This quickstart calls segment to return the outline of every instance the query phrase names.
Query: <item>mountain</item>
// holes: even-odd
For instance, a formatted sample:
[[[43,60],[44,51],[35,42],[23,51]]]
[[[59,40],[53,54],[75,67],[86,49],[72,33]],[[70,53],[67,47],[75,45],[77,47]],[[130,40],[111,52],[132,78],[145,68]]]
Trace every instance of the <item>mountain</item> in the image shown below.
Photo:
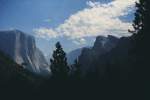
[[[136,64],[142,61],[138,61],[137,57],[137,53],[135,56],[135,46],[136,40],[135,42],[136,35],[133,35],[129,37],[125,37],[117,38],[113,36],[104,37],[100,36],[97,37],[93,47],[91,49],[87,48],[85,48],[83,49],[81,54],[79,57],[79,64],[81,65],[82,77],[86,77],[88,79],[92,79],[109,80],[132,80],[136,78],[138,79],[139,78],[138,75],[140,70],[141,69],[137,67],[138,65]]]
[[[133,51],[132,50],[134,46],[133,44],[134,36],[130,36],[132,37],[124,37],[120,38],[116,46],[113,48],[108,52],[104,54],[99,56],[93,63],[94,67],[95,65],[97,72],[98,70],[99,76],[100,78],[105,80],[109,79],[113,79],[113,80],[117,79],[122,80],[127,80],[132,77],[131,76],[133,69],[134,69],[133,66],[135,62],[134,60],[136,60],[132,55]]]
[[[114,48],[115,48],[118,43],[119,39],[119,38],[109,35],[107,37],[101,36],[99,36],[97,37],[93,47],[91,48],[83,48],[82,51],[81,55],[79,57],[79,63],[82,67],[81,68],[83,76],[85,76],[88,72],[89,71],[95,70],[95,67],[93,66],[93,62],[99,58],[99,56],[107,53],[113,49]]]
[[[79,55],[80,56],[82,49],[83,48],[78,48],[80,49],[76,49],[72,51],[67,54],[67,60],[69,65],[74,64],[75,59],[78,59]]]
[[[45,58],[42,53],[36,46],[34,37],[26,34],[18,30],[12,30],[10,31],[1,31],[0,34],[0,50],[10,57],[13,60],[18,64],[23,66],[25,68],[35,73],[40,74],[48,74],[50,70],[49,69],[47,65],[48,65],[45,59]]]
[[[24,82],[28,82],[30,83],[31,81],[31,84],[33,80],[37,80],[36,79],[32,73],[25,69],[23,67],[16,63],[6,55],[2,52],[0,50],[0,78],[1,84],[0,82],[1,86],[3,84],[7,85],[5,84],[10,84],[11,81],[11,83],[14,82],[22,82],[20,81]]]

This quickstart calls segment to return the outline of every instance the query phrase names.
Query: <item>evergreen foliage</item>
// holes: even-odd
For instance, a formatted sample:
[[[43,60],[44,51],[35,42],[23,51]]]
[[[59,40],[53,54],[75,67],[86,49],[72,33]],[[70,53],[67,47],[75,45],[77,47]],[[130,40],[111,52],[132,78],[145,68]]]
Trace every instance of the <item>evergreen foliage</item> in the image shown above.
[[[149,76],[150,76],[147,71],[150,70],[149,66],[149,62],[148,60],[150,55],[149,50],[150,52],[150,48],[148,47],[147,43],[150,43],[149,39],[150,37],[150,8],[149,4],[150,6],[150,1],[148,0],[138,0],[140,1],[136,3],[136,7],[137,9],[135,14],[135,18],[133,22],[133,25],[134,31],[136,34],[134,40],[134,50],[133,48],[134,53],[132,54],[134,54],[134,58],[136,59],[134,67],[136,73],[135,75],[140,78],[140,77],[143,78],[145,77],[147,79],[146,77]],[[139,73],[139,72],[141,72],[140,76]]]
[[[69,71],[69,67],[67,63],[66,53],[64,52],[62,47],[60,43],[58,41],[56,44],[56,51],[55,49],[53,53],[53,57],[54,58],[50,59],[51,64],[50,67],[52,73],[52,77],[56,79],[66,79],[68,76]]]

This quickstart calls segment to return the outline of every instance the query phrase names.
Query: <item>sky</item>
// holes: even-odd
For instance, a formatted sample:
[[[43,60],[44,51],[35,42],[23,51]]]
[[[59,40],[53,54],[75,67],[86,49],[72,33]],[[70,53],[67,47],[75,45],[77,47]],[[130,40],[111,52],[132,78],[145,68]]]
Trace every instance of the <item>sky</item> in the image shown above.
[[[99,35],[105,36],[109,35],[113,35],[119,37],[126,36],[130,36],[132,33],[128,33],[128,29],[132,29],[132,20],[134,19],[135,3],[138,0],[0,0],[0,30],[8,30],[17,29],[22,31],[28,34],[35,36],[37,46],[42,50],[45,55],[50,55],[55,47],[54,46],[57,41],[60,41],[65,51],[69,52],[75,49],[87,46],[92,46],[95,40],[95,37]]]

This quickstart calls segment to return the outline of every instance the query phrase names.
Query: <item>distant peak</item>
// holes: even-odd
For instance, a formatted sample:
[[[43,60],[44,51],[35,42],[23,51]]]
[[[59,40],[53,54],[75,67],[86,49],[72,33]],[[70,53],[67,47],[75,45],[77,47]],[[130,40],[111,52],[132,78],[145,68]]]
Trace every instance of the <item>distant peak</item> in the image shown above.
[[[118,37],[111,35],[106,36],[109,38],[118,38]]]
[[[118,37],[111,35],[107,35],[109,36],[98,36],[96,37],[96,41],[100,41],[109,40],[113,40],[116,39],[114,40],[119,39]]]
[[[112,41],[112,43],[115,42],[115,43],[120,39],[112,35],[107,35],[109,36],[98,36],[97,35],[96,40],[94,44],[94,47],[97,48],[101,47],[105,47],[106,44],[110,44]]]
[[[119,38],[115,36],[111,35],[108,35],[107,39],[111,41],[119,40]]]
[[[106,36],[98,35],[100,36],[95,37],[98,38],[106,38]]]
[[[101,41],[107,38],[108,37],[102,36],[97,36],[96,39],[96,41]]]
[[[10,34],[17,35],[23,35],[27,37],[29,37],[33,39],[34,39],[34,36],[26,33],[20,30],[16,29],[13,29],[9,30],[0,30],[0,33]]]
[[[0,30],[0,32],[14,32],[19,33],[23,33],[23,32],[17,29],[11,29],[7,30]]]

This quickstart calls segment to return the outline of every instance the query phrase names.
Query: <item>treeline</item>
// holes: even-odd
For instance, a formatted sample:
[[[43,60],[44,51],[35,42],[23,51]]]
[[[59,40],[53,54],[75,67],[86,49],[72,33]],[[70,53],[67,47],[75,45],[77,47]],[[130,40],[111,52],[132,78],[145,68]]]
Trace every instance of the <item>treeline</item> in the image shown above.
[[[44,94],[41,96],[49,96],[50,94],[50,93],[54,93],[56,95],[51,95],[55,98],[58,96],[66,96],[70,95],[71,96],[76,97],[76,93],[81,95],[87,93],[86,97],[91,94],[90,93],[96,90],[106,92],[105,96],[105,100],[108,95],[113,94],[113,93],[116,89],[119,91],[117,95],[116,96],[120,95],[119,92],[121,91],[120,88],[124,90],[125,94],[124,96],[126,97],[128,92],[131,97],[127,98],[122,98],[122,100],[132,99],[132,100],[136,99],[140,96],[139,95],[143,96],[143,100],[145,99],[143,95],[141,94],[144,92],[148,93],[145,89],[143,84],[138,85],[140,84],[136,80],[136,84],[130,86],[135,86],[134,88],[129,86],[125,87],[125,85],[118,86],[118,88],[113,88],[114,84],[111,88],[109,83],[109,85],[105,84],[102,84],[102,80],[120,80],[122,76],[127,80],[133,80],[135,79],[140,81],[141,82],[145,82],[145,80],[149,80],[150,78],[150,64],[149,60],[150,56],[150,50],[149,46],[150,40],[150,0],[138,0],[140,2],[136,3],[136,8],[135,19],[133,23],[134,30],[128,30],[134,34],[129,38],[129,40],[128,44],[131,44],[127,50],[126,48],[128,47],[122,47],[118,46],[110,52],[94,61],[92,65],[89,66],[94,67],[95,67],[95,70],[89,71],[87,75],[84,77],[82,77],[82,73],[81,68],[82,67],[79,62],[77,58],[73,65],[68,65],[66,55],[60,43],[56,43],[56,50],[54,50],[52,58],[50,60],[51,64],[50,67],[51,71],[51,75],[50,77],[46,79],[41,79],[40,77],[40,81],[34,81],[35,84],[38,84],[38,82],[43,82],[35,88],[32,88],[33,84],[30,87],[26,88],[24,81],[20,80],[20,79],[21,78],[15,79],[21,81],[23,85],[26,89],[27,90],[22,93],[29,93],[31,92],[31,96],[33,95],[31,91],[31,88],[34,92],[38,94]],[[67,83],[68,84],[65,83],[69,80],[91,80],[89,81],[79,85],[78,82],[73,84]],[[100,67],[105,67],[105,73],[103,79],[99,70]],[[6,91],[12,93],[14,92],[18,84],[13,87],[10,92],[10,89],[3,89]],[[13,68],[18,65],[15,64],[11,62],[7,63],[6,61],[5,64],[7,64],[8,68],[11,68],[10,64],[14,64]],[[28,77],[29,78],[24,78],[20,77],[23,79],[31,80],[34,78],[28,76],[32,76],[33,75],[24,74],[22,75],[27,75]],[[124,50],[125,48],[128,52],[127,56],[126,53],[118,52],[115,50]],[[150,84],[146,83],[146,89],[149,89],[149,85]],[[0,73],[4,73],[3,69],[0,69]],[[93,80],[100,81],[95,84]],[[67,94],[65,94],[64,90],[68,90]],[[20,84],[20,86],[19,91],[23,90],[22,89]],[[17,76],[22,74],[17,72]],[[93,93],[97,93],[97,97],[99,95],[97,91]],[[0,68],[5,68],[5,66],[1,65],[2,67]],[[0,60],[1,61],[3,61],[3,56]],[[110,93],[110,91],[112,87],[112,91]],[[141,91],[140,91],[141,87],[143,90]],[[12,83],[9,80],[10,84]],[[2,74],[5,75],[7,74]],[[92,84],[89,83],[91,82]],[[101,88],[104,87],[106,88]],[[109,100],[111,99],[110,97]]]

